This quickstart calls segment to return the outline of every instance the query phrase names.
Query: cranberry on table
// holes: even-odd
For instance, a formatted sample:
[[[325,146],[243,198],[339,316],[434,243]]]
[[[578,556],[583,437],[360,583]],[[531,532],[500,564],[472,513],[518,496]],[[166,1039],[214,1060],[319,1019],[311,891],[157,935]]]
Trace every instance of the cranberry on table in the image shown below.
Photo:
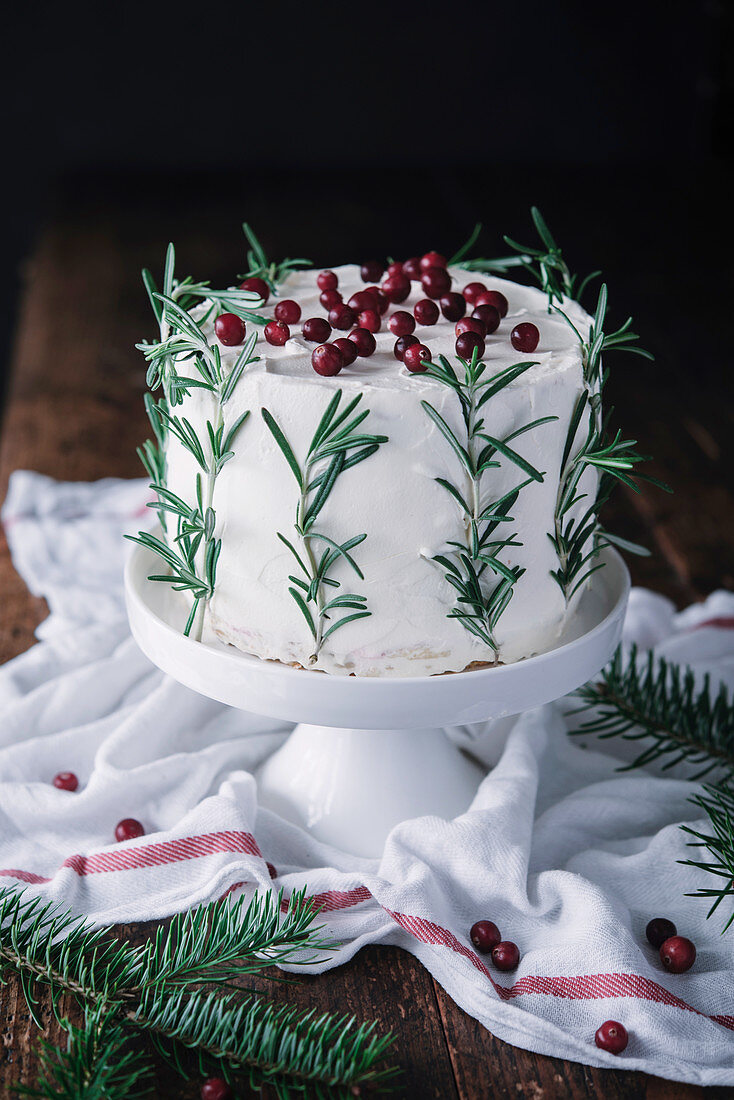
[[[419,343],[415,343],[406,348],[403,354],[403,362],[407,369],[412,373],[421,373],[427,370],[432,358],[430,350],[424,345]]]
[[[114,833],[116,841],[121,842],[137,838],[146,834],[143,826],[138,820],[131,818],[126,818],[117,823]]]
[[[494,922],[487,920],[480,920],[473,925],[470,930],[470,938],[473,945],[478,952],[482,954],[487,954],[501,941],[501,937],[498,927]]]
[[[473,332],[478,334],[483,337],[485,336],[487,331],[485,323],[481,319],[472,317],[463,317],[455,324],[455,335],[458,337],[466,332]]]
[[[472,318],[481,320],[485,325],[487,335],[496,331],[500,323],[500,314],[496,307],[488,304],[476,305],[471,314]]]
[[[290,337],[290,331],[288,325],[281,321],[272,320],[265,325],[264,333],[266,341],[273,346],[283,346]]]
[[[435,266],[424,269],[421,281],[421,285],[424,292],[430,299],[437,299],[450,292],[451,282],[451,277],[445,268]]]
[[[498,311],[501,317],[507,316],[508,308],[508,301],[504,294],[495,290],[484,291],[474,302],[475,305],[490,305],[495,307]]]
[[[349,334],[347,338],[352,341],[357,349],[357,354],[361,357],[368,357],[372,355],[376,348],[376,342],[373,334],[368,329],[361,327],[357,327]]]
[[[619,1021],[608,1020],[601,1024],[595,1034],[595,1042],[597,1047],[610,1053],[617,1054],[621,1053],[626,1047],[628,1043],[628,1034],[626,1028]]]
[[[503,971],[510,971],[516,968],[520,960],[520,953],[516,944],[511,941],[500,941],[492,950],[491,954],[493,963],[498,970]]]
[[[234,1100],[234,1095],[231,1089],[222,1078],[213,1077],[206,1080],[202,1086],[200,1092],[201,1100]]]
[[[447,260],[443,255],[435,251],[429,251],[420,258],[420,266],[422,273],[432,267],[447,268]]]
[[[246,328],[245,324],[240,317],[232,313],[222,313],[216,318],[214,326],[215,330],[215,334],[220,343],[226,346],[236,346],[242,344],[245,338]]]
[[[362,280],[366,283],[372,283],[378,281],[382,276],[386,267],[382,261],[372,260],[361,265],[360,272]]]
[[[275,319],[289,325],[298,323],[301,317],[301,307],[295,300],[286,299],[277,303],[274,310]]]
[[[464,287],[462,293],[466,300],[470,304],[475,304],[478,296],[484,294],[487,289],[483,283],[479,282],[471,282]]]
[[[397,337],[407,335],[413,333],[416,323],[414,318],[408,311],[397,311],[388,319],[388,327],[393,334]]]
[[[665,969],[672,973],[682,973],[688,971],[694,964],[696,957],[696,948],[692,941],[685,937],[674,935],[662,942],[660,949],[660,959]]]
[[[365,328],[374,333],[380,330],[381,326],[381,318],[379,312],[374,310],[365,310],[360,312],[357,319],[357,323],[359,327]]]
[[[328,339],[331,333],[331,327],[329,323],[326,319],[317,317],[307,319],[303,324],[302,329],[302,334],[307,341],[319,343],[325,343]]]
[[[418,338],[413,335],[408,334],[399,337],[396,341],[393,349],[396,359],[402,362],[403,360],[405,351],[410,347],[419,343]]]
[[[335,290],[338,285],[338,276],[332,271],[326,270],[319,273],[317,277],[317,285],[321,291]]]
[[[441,297],[440,302],[441,313],[450,321],[457,321],[464,316],[466,309],[466,301],[462,294],[456,293],[448,293]]]
[[[354,325],[356,318],[354,310],[347,305],[342,303],[331,309],[328,316],[329,323],[334,328],[341,330],[346,330],[350,328]]]
[[[325,343],[313,350],[311,361],[314,371],[320,375],[325,376],[333,376],[339,373],[344,365],[344,357],[340,349],[332,343]]]
[[[79,782],[77,776],[72,772],[65,771],[56,774],[53,779],[53,785],[58,789],[64,790],[72,792],[77,790]]]
[[[512,331],[510,337],[511,344],[515,350],[526,353],[530,353],[536,350],[539,340],[539,330],[534,324],[527,322],[522,322],[516,326]]]
[[[240,284],[240,288],[257,294],[262,300],[262,304],[267,303],[270,293],[270,289],[267,283],[262,279],[258,277],[249,277]]]
[[[409,296],[411,288],[411,282],[406,276],[401,273],[399,274],[391,275],[383,282],[382,287],[383,292],[391,303],[401,303]]]
[[[325,290],[320,295],[319,300],[322,307],[328,311],[343,303],[343,295],[337,290]]]
[[[367,288],[353,294],[348,301],[349,306],[357,314],[364,310],[371,309],[378,310],[378,300],[375,292],[375,288]]]
[[[397,261],[393,261],[388,265],[387,270],[387,277],[398,276],[402,276],[403,272],[403,266],[401,262]]]
[[[647,925],[645,932],[647,940],[655,949],[659,950],[665,940],[677,935],[677,929],[674,923],[666,918],[658,917],[650,920]]]
[[[349,366],[356,360],[358,352],[354,343],[347,338],[342,337],[333,341],[334,346],[338,348],[342,354],[345,366]]]
[[[366,289],[373,294],[376,302],[376,307],[381,315],[384,315],[390,304],[390,300],[380,287],[372,286]]]
[[[421,275],[420,257],[412,257],[402,263],[402,273],[412,281],[420,281]]]
[[[478,333],[471,331],[467,331],[458,336],[456,340],[455,349],[458,356],[467,360],[471,359],[475,348],[478,353],[478,358],[482,357],[486,350],[484,338]]]
[[[422,326],[430,326],[437,323],[439,316],[439,308],[434,301],[427,299],[421,299],[415,304],[414,311],[414,316],[417,323]]]

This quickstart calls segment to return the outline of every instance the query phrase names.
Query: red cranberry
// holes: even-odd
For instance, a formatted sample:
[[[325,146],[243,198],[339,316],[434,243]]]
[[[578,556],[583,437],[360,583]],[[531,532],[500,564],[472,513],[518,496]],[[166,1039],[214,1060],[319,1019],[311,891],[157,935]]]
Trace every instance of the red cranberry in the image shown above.
[[[422,288],[425,294],[432,299],[439,299],[450,291],[451,283],[451,277],[444,267],[434,266],[424,269],[421,282]]]
[[[481,320],[485,325],[487,334],[495,332],[499,326],[500,322],[500,315],[495,306],[485,304],[476,306],[471,313],[472,318]]]
[[[450,321],[456,321],[463,317],[466,311],[466,301],[462,294],[456,293],[448,293],[441,297],[440,302],[441,311],[446,318]]]
[[[466,300],[470,304],[475,304],[478,296],[486,292],[486,288],[484,284],[480,282],[471,282],[464,287],[462,293]]]
[[[368,329],[361,327],[357,327],[348,335],[348,339],[354,343],[357,349],[357,354],[361,357],[368,357],[372,355],[376,348],[376,343],[374,335]]]
[[[354,342],[346,338],[342,337],[333,341],[335,347],[339,349],[343,357],[345,366],[349,366],[356,360],[358,352]]]
[[[53,777],[53,784],[56,788],[72,792],[77,790],[79,781],[76,775],[71,772],[61,772]]]
[[[284,300],[277,303],[274,310],[275,319],[289,325],[299,323],[301,316],[301,307],[295,300]]]
[[[234,346],[242,344],[245,338],[246,328],[245,323],[237,315],[230,313],[222,313],[216,318],[214,326],[215,330],[215,334],[220,343],[226,346]]]
[[[267,283],[262,279],[258,277],[249,277],[240,284],[240,288],[257,294],[262,300],[263,305],[267,303],[270,293],[270,289]]]
[[[524,322],[517,325],[511,332],[510,339],[512,345],[515,350],[526,353],[530,353],[536,350],[539,340],[539,329],[533,324],[528,322]]]
[[[382,289],[376,286],[366,288],[374,295],[380,315],[384,315],[390,305],[390,301]]]
[[[455,347],[457,355],[467,360],[471,359],[475,347],[478,351],[478,358],[481,358],[485,352],[485,342],[483,337],[479,334],[472,331],[468,331],[457,337]]]
[[[377,260],[373,260],[362,264],[360,271],[363,282],[368,283],[373,283],[379,280],[382,276],[386,267],[383,262]]]
[[[397,337],[410,334],[415,330],[415,321],[412,315],[406,311],[397,311],[388,319],[388,327],[393,334]]]
[[[495,290],[489,290],[483,292],[475,301],[474,305],[490,305],[495,307],[498,311],[501,317],[507,316],[508,308],[508,301],[504,294]]]
[[[290,331],[288,325],[282,322],[272,320],[265,325],[264,332],[265,338],[268,343],[274,346],[283,346],[290,337]]]
[[[308,341],[318,343],[323,343],[327,341],[331,333],[331,327],[329,323],[326,319],[317,317],[307,319],[303,324],[302,331],[304,338]]]
[[[364,310],[358,315],[357,322],[359,327],[365,328],[374,333],[380,330],[381,326],[381,318],[379,312],[372,310]]]
[[[324,343],[312,351],[311,361],[314,371],[320,375],[325,376],[333,376],[339,373],[344,365],[344,358],[341,350],[332,343]]]
[[[407,369],[412,373],[421,373],[427,370],[427,363],[431,363],[431,351],[424,345],[416,342],[405,349],[403,355],[403,362]]]
[[[317,277],[317,285],[321,291],[335,290],[338,285],[338,277],[332,270],[326,270],[319,273]]]
[[[393,261],[388,265],[387,270],[387,277],[399,276],[403,276],[403,266],[401,262],[397,261]]]
[[[420,281],[421,277],[421,262],[419,257],[411,257],[402,264],[402,273],[412,281]]]
[[[678,935],[674,935],[664,941],[660,948],[660,958],[665,969],[672,973],[682,973],[688,971],[694,964],[696,957],[696,947],[690,939]]]
[[[520,960],[520,954],[517,945],[511,941],[501,941],[491,950],[492,960],[497,969],[501,971],[509,971],[516,968]]]
[[[482,954],[487,954],[501,941],[501,937],[498,927],[494,922],[487,920],[480,920],[473,925],[470,931],[470,936],[472,943],[477,951]]]
[[[222,1078],[213,1077],[206,1080],[202,1086],[200,1092],[201,1100],[234,1100],[234,1095],[231,1089]]]
[[[319,299],[321,306],[328,311],[341,305],[343,301],[343,296],[339,291],[334,289],[321,292]]]
[[[357,292],[350,297],[348,301],[349,307],[354,310],[355,314],[358,314],[364,310],[371,309],[378,310],[378,300],[373,288],[368,288]]]
[[[409,296],[411,288],[411,282],[402,272],[399,274],[391,275],[382,283],[382,290],[390,302],[397,303],[401,303]]]
[[[610,1053],[617,1054],[621,1053],[626,1047],[628,1043],[628,1034],[626,1029],[620,1022],[609,1020],[601,1024],[595,1034],[595,1042],[597,1047]]]
[[[412,335],[404,335],[397,339],[394,346],[394,354],[397,359],[402,362],[405,352],[409,347],[419,343],[418,338]]]
[[[331,327],[341,330],[346,330],[352,327],[355,322],[355,311],[346,304],[340,304],[329,311],[328,319]]]
[[[414,314],[417,324],[424,326],[432,326],[438,321],[439,315],[439,308],[434,301],[427,299],[421,299],[415,305],[414,310]]]
[[[469,332],[473,332],[478,334],[483,337],[486,335],[486,325],[479,318],[469,317],[464,317],[457,322],[455,326],[455,335],[458,337],[464,333]]]
[[[145,832],[143,825],[135,819],[127,818],[120,821],[116,826],[114,831],[115,839],[119,842],[125,841],[143,836]]]
[[[655,949],[659,950],[665,940],[677,935],[677,930],[675,924],[668,919],[659,917],[651,919],[646,927],[646,937],[648,941]]]
[[[443,255],[435,251],[429,251],[420,258],[420,267],[422,272],[424,272],[432,267],[447,268],[447,260]]]

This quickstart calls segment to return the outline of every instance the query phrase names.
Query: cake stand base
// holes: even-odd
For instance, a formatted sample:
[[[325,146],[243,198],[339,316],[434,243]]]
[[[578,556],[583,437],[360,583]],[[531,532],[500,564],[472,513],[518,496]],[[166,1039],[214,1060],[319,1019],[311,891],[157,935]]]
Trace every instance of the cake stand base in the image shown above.
[[[391,828],[408,819],[428,815],[451,819],[467,810],[485,773],[456,747],[442,728],[365,730],[298,724],[284,745],[262,765],[257,774],[259,804],[309,831],[316,839],[360,856],[379,857]]]

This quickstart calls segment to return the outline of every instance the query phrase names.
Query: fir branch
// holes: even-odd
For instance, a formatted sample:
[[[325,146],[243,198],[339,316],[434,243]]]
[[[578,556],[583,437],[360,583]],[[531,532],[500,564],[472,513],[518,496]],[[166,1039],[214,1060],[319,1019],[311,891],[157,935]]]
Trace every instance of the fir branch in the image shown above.
[[[287,258],[277,263],[269,262],[263,248],[249,224],[244,222],[242,228],[249,246],[247,253],[248,272],[239,278],[259,277],[265,281],[273,293],[277,294],[279,285],[283,282],[292,271],[313,266],[311,261],[303,258]]]
[[[698,831],[686,826],[680,827],[694,838],[689,846],[707,849],[709,857],[707,861],[689,860],[679,862],[701,869],[720,881],[710,888],[703,887],[688,896],[713,899],[707,917],[711,916],[723,901],[734,898],[734,784],[725,782],[715,786],[704,785],[704,794],[696,795],[690,800],[706,813],[711,832]],[[731,911],[722,931],[726,931],[734,922],[734,904]]]

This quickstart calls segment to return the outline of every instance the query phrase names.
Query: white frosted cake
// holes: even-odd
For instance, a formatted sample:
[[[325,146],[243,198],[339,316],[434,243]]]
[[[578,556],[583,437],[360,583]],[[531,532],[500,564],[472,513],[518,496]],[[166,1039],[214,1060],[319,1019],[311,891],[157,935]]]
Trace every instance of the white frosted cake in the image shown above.
[[[577,593],[590,581],[588,565],[569,570],[568,530],[584,536],[574,551],[580,561],[594,546],[596,517],[587,511],[597,492],[597,470],[591,463],[572,465],[598,414],[598,389],[582,353],[592,319],[576,302],[564,297],[550,313],[547,293],[506,280],[432,262],[436,284],[411,260],[408,290],[396,264],[381,278],[388,296],[367,289],[379,271],[348,265],[326,272],[286,268],[266,287],[253,276],[238,290],[217,292],[173,280],[171,252],[162,298],[154,296],[162,341],[143,347],[151,363],[149,382],[164,395],[159,403],[147,402],[158,440],[144,450],[165,529],[157,536],[141,536],[166,559],[166,578],[192,601],[191,633],[203,638],[209,633],[249,654],[332,674],[403,677],[462,671],[479,663],[512,662],[549,649],[558,639]],[[328,320],[336,329],[303,324],[313,318]],[[396,331],[408,336],[396,350]]]

